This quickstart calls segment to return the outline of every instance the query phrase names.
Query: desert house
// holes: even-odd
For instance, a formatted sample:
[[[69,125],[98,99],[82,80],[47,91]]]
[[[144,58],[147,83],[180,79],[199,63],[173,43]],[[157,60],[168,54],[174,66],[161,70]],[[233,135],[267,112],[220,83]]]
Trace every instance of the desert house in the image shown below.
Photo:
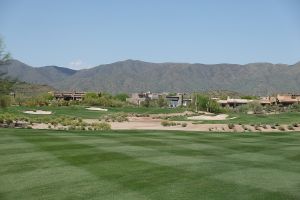
[[[84,97],[86,93],[84,92],[79,92],[74,91],[70,92],[54,92],[54,98],[57,100],[64,100],[68,101],[73,100],[82,100]]]
[[[239,99],[237,98],[233,99],[229,97],[228,96],[226,100],[217,100],[218,103],[223,107],[227,106],[232,107],[234,107],[247,104],[251,102],[253,102],[253,100],[243,99]]]
[[[285,106],[286,106],[294,104],[299,104],[300,100],[300,95],[298,94],[277,94],[276,98],[277,100],[277,104],[279,104]]]
[[[277,104],[277,100],[276,97],[268,96],[264,96],[266,97],[261,97],[259,98],[259,102],[262,106],[271,105]]]
[[[229,97],[228,96],[227,100],[220,100],[216,98],[211,98],[215,100],[223,107],[229,106],[230,107],[234,107],[247,104],[251,102],[257,102],[261,104],[263,106],[270,105],[274,105],[276,104],[282,106],[288,106],[294,104],[299,104],[300,102],[300,95],[296,94],[278,94],[275,96],[271,96],[261,97],[257,100],[241,99],[232,99]]]
[[[189,95],[182,93],[176,93],[172,94],[166,93],[152,93],[149,91],[150,92],[132,93],[130,98],[127,98],[126,101],[136,105],[140,105],[141,103],[147,99],[152,100],[158,100],[159,98],[163,98],[166,100],[169,107],[174,108],[180,106],[187,106],[191,104],[192,100],[192,99]]]
[[[126,99],[127,102],[137,105],[139,105],[147,99],[150,99],[151,94],[150,90],[149,92],[133,93],[132,92],[131,97],[127,98]]]

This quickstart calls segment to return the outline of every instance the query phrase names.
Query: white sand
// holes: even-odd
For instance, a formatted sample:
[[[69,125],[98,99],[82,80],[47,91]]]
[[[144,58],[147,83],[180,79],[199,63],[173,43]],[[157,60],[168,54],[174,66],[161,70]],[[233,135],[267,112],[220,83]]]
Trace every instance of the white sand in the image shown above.
[[[226,120],[228,116],[227,114],[220,114],[218,115],[212,116],[204,115],[196,116],[188,117],[189,120]]]
[[[52,114],[52,112],[50,111],[37,110],[35,111],[24,111],[24,113],[29,114],[46,115]]]
[[[88,109],[86,110],[99,111],[108,111],[108,109],[99,108],[97,107],[90,107],[85,109]]]

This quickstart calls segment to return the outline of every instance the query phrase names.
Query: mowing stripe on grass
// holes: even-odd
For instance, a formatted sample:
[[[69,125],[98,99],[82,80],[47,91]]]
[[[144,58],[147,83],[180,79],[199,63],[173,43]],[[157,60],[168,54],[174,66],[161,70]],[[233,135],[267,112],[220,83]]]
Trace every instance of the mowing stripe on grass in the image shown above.
[[[98,132],[72,132],[41,130],[30,130],[0,129],[0,148],[0,167],[0,186],[0,199],[147,199],[261,199],[299,199],[300,175],[299,153],[300,149],[300,134],[224,134],[202,134],[185,132],[159,131],[132,131]]]

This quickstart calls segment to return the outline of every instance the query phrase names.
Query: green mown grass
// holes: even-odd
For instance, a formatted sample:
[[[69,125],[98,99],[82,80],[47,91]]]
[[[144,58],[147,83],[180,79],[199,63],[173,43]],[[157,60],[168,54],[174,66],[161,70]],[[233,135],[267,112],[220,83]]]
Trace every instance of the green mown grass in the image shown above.
[[[93,119],[94,118],[98,118],[103,115],[108,114],[121,112],[128,113],[149,114],[171,113],[182,112],[186,110],[182,108],[171,109],[173,108],[160,108],[130,107],[110,108],[109,107],[107,112],[103,111],[92,111],[85,109],[89,106],[69,106],[53,107],[49,106],[39,107],[34,107],[16,106],[12,106],[5,109],[0,109],[0,114],[3,113],[10,113],[18,115],[30,117],[31,115],[22,113],[25,111],[30,110],[39,110],[52,111],[53,114],[49,116],[64,116],[77,117]],[[46,117],[41,115],[40,115],[42,117]]]
[[[210,124],[226,124],[230,123],[237,124],[269,124],[271,125],[276,123],[281,124],[285,124],[300,123],[300,113],[298,112],[287,112],[283,113],[266,115],[262,114],[258,115],[250,114],[241,114],[243,113],[237,114],[229,114],[229,118],[235,117],[237,117],[233,119],[221,120],[200,120],[201,122],[199,123]],[[188,120],[186,116],[178,116],[174,117],[171,117],[171,120],[186,121]]]
[[[188,199],[295,199],[300,199],[300,133],[207,133],[156,131],[122,131],[94,132],[39,130],[17,129],[0,129],[0,199],[103,199],[107,200],[114,199],[138,200],[145,199]]]

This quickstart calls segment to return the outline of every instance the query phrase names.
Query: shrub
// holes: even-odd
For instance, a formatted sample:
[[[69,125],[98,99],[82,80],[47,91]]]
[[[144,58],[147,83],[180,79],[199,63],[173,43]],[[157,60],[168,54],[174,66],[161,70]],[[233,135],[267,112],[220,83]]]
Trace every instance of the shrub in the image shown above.
[[[275,125],[271,125],[272,130],[273,129],[276,129],[276,126]]]
[[[286,128],[289,130],[294,130],[294,127],[291,125],[290,125]]]
[[[117,100],[125,102],[127,98],[129,98],[128,94],[124,93],[120,93],[116,95],[113,97]]]
[[[262,105],[258,102],[252,101],[254,102],[250,102],[248,105],[250,110],[252,110],[254,114],[262,114],[263,110],[263,109]]]
[[[281,131],[285,131],[285,128],[283,126],[279,126],[278,129]]]
[[[99,123],[94,127],[98,130],[111,130],[111,125],[107,123],[103,122]]]
[[[255,127],[255,130],[260,131],[262,130],[260,128],[257,124]]]
[[[103,120],[106,122],[116,122],[114,121],[120,122],[129,121],[128,116],[128,114],[124,113],[118,113],[116,114],[110,114],[100,117],[99,121],[100,119],[100,121]]]
[[[248,128],[244,125],[242,125],[242,127],[244,130],[248,130]]]
[[[261,126],[265,129],[267,129],[267,125],[266,126],[265,124]]]
[[[172,122],[165,120],[164,119],[161,123],[162,126],[176,126],[177,125],[176,122]]]
[[[9,107],[11,103],[11,99],[10,96],[4,95],[6,96],[0,96],[0,108],[5,108]]]
[[[297,123],[293,123],[292,126],[294,127],[298,127],[298,124]]]
[[[187,127],[187,123],[182,123],[181,126],[183,127]]]
[[[236,126],[233,124],[228,124],[228,128],[231,129],[232,129]]]

